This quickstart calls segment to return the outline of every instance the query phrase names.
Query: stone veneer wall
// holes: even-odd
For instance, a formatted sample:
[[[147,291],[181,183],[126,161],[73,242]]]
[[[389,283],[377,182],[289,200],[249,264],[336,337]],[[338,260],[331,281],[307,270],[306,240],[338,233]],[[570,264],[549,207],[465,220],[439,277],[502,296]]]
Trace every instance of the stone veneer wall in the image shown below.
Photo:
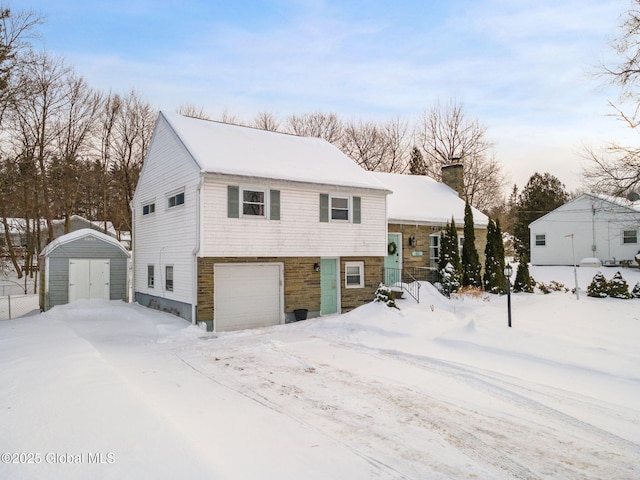
[[[430,267],[430,262],[429,239],[430,235],[435,234],[439,235],[444,226],[419,225],[389,224],[388,229],[390,233],[402,233],[402,261],[403,269],[411,269],[415,267]],[[476,248],[479,255],[480,261],[484,268],[485,257],[484,252],[486,245],[486,236],[487,230],[476,228],[475,232]],[[415,236],[417,244],[414,248],[409,246],[409,236]],[[423,252],[423,256],[412,256],[413,251],[419,251]],[[463,236],[463,228],[458,228],[458,234]]]
[[[285,314],[290,314],[294,309],[305,308],[312,312],[320,312],[320,272],[314,272],[314,263],[320,263],[320,257],[207,257],[198,259],[197,294],[198,299],[197,316],[198,321],[213,321],[214,306],[213,302],[214,292],[214,263],[282,263],[284,267],[284,308]],[[341,262],[339,280],[341,284],[341,296],[342,312],[348,311],[358,306],[373,300],[373,295],[382,278],[384,257],[342,257]],[[345,261],[365,261],[365,287],[357,289],[348,289],[344,287],[344,265]]]
[[[384,269],[384,257],[340,257],[340,264],[341,302],[341,308],[342,314],[362,305],[373,301],[375,292],[382,281],[383,283]],[[365,273],[365,284],[364,288],[345,288],[345,262],[350,262],[352,261],[363,261]]]

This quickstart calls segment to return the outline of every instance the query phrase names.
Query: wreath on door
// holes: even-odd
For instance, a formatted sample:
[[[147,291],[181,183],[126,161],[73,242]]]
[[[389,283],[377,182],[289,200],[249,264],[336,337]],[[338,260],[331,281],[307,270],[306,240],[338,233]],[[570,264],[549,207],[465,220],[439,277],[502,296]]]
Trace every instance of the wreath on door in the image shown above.
[[[390,255],[394,255],[396,254],[398,249],[397,244],[393,241],[388,244],[388,254]]]

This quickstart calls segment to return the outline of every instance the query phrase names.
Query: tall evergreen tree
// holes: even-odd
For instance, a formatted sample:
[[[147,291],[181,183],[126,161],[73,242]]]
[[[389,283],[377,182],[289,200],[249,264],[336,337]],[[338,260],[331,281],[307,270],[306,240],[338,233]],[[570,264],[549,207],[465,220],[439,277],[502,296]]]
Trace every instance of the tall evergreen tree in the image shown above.
[[[457,291],[461,285],[461,266],[458,242],[458,236],[454,218],[448,223],[445,228],[441,233],[440,238],[440,243],[439,272],[444,294],[448,295],[453,292]]]
[[[467,201],[465,206],[464,225],[464,238],[461,261],[462,267],[462,286],[482,287],[481,267],[477,250],[475,243],[475,233],[473,215],[469,202]]]
[[[497,293],[501,294],[506,292],[506,279],[504,275],[504,248],[502,242],[502,236],[499,224],[490,219],[487,231],[487,244],[485,250],[485,271],[483,277],[483,284],[485,291],[492,293]]]
[[[423,156],[418,147],[414,146],[411,152],[410,157],[409,170],[412,175],[427,175],[427,167]]]
[[[516,239],[516,249],[519,254],[523,250],[530,259],[530,241],[529,224],[551,211],[568,202],[569,196],[564,186],[559,179],[548,173],[543,174],[535,173],[531,177],[519,196],[515,212],[515,223],[513,232]]]
[[[519,257],[519,262],[515,280],[514,285],[514,292],[522,292],[531,293],[533,292],[535,283],[533,279],[530,275],[528,264],[528,259],[526,253],[522,252]]]

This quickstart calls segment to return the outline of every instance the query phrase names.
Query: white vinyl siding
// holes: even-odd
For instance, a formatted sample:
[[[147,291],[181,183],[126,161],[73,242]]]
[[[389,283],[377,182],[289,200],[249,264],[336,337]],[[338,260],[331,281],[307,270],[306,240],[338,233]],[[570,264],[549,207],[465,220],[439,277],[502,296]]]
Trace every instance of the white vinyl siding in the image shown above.
[[[193,252],[196,246],[197,211],[196,204],[196,193],[200,179],[200,171],[196,164],[190,157],[179,140],[162,120],[157,124],[150,150],[142,170],[134,198],[134,287],[134,291],[188,303],[193,302]],[[166,291],[166,265],[173,265],[173,291]],[[155,214],[143,216],[143,204],[155,203]],[[149,287],[147,265],[154,265],[154,287]],[[177,205],[169,209],[171,196]],[[184,194],[184,204],[178,205],[182,199],[180,194]],[[164,207],[159,208],[158,202],[165,202]]]
[[[386,256],[386,197],[384,192],[370,191],[337,192],[331,196],[351,198],[356,194],[360,199],[360,224],[342,221],[319,222],[320,195],[326,193],[322,186],[289,183],[265,180],[261,187],[268,191],[273,188],[279,190],[280,210],[280,222],[249,222],[227,217],[227,187],[234,182],[223,178],[205,177],[203,189],[203,209],[202,256],[324,256],[328,257],[345,256]]]
[[[583,194],[530,224],[531,260],[532,265],[573,265],[573,251],[577,262],[584,258],[597,258],[603,261],[619,261],[632,260],[638,252],[638,243],[629,243],[625,243],[625,231],[633,231],[635,226],[640,225],[640,213],[620,204],[602,198],[595,195]],[[545,247],[536,246],[536,239],[540,234],[545,236]],[[630,233],[626,240],[630,242],[634,239]]]

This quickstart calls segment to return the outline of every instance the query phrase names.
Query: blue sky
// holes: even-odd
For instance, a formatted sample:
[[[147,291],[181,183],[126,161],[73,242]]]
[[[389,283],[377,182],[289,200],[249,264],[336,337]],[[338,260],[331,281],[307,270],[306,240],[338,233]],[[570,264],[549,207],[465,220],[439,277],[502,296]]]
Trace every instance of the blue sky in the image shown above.
[[[174,110],[181,104],[192,103],[217,116],[224,110],[248,121],[259,111],[269,111],[280,117],[312,111],[334,112],[345,119],[384,120],[395,116],[413,122],[436,101],[462,100],[467,113],[485,125],[510,181],[522,187],[534,172],[550,172],[572,189],[580,186],[581,151],[584,144],[599,145],[608,140],[634,140],[633,135],[611,116],[607,101],[617,99],[618,92],[593,75],[599,64],[612,58],[611,40],[617,35],[620,16],[629,6],[629,0],[475,0],[422,1],[274,0],[270,1],[164,0],[24,0],[4,3],[15,9],[33,9],[46,17],[38,44],[53,54],[60,54],[96,88],[125,92],[134,88],[159,109]]]

